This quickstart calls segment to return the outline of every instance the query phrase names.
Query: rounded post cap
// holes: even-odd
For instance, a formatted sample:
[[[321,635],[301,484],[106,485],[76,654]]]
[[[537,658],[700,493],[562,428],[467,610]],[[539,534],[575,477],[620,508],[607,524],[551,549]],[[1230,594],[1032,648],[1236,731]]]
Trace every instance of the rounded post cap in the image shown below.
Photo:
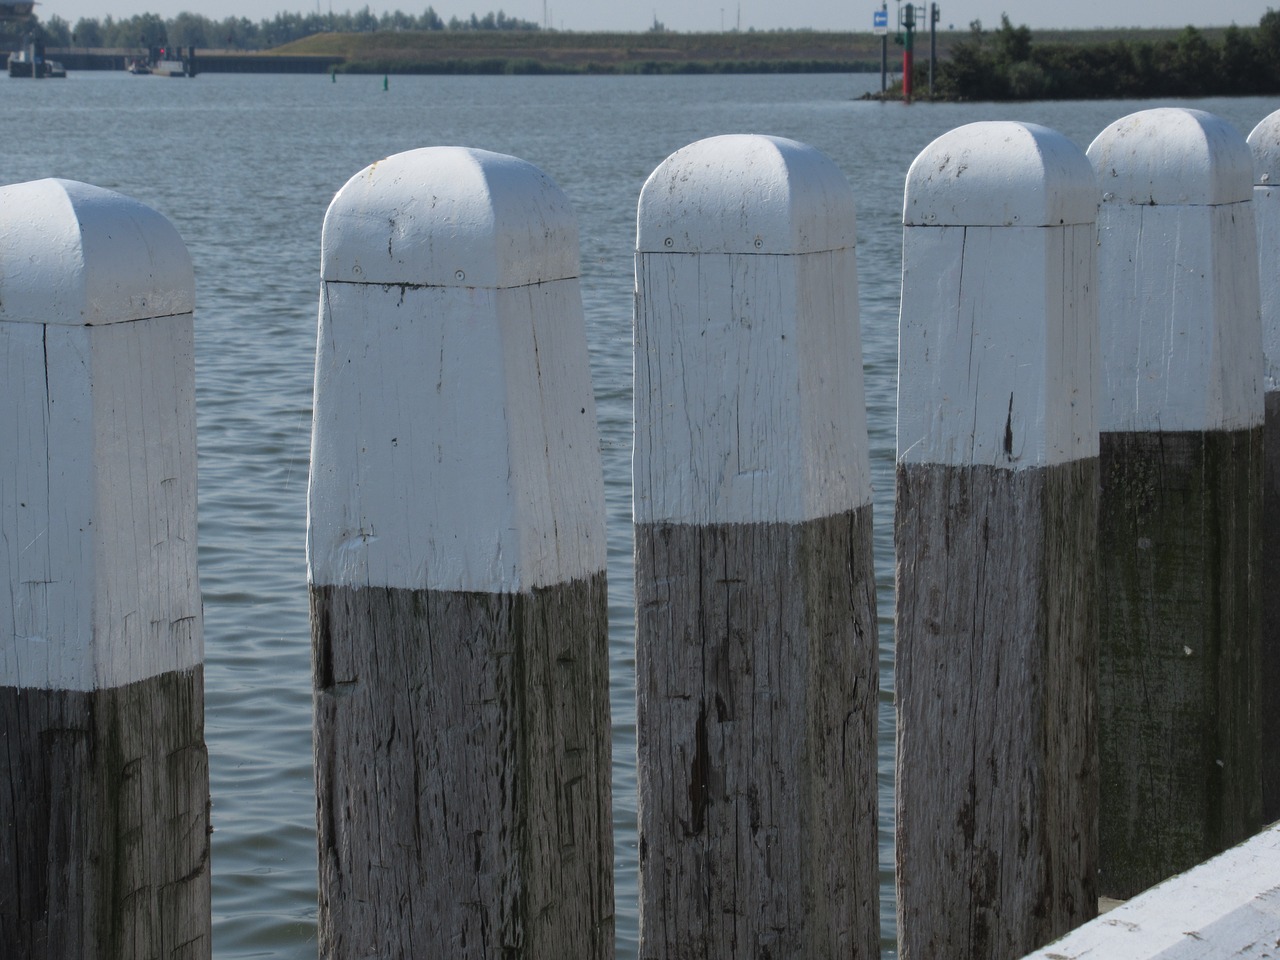
[[[0,187],[0,321],[80,326],[97,325],[187,314],[194,310],[194,273],[189,253],[175,227],[161,214],[134,199],[109,190],[71,180],[45,179]]]
[[[1133,113],[1112,123],[1096,137],[1086,152],[1096,172],[1103,203],[1143,205],[1215,205],[1245,201],[1252,197],[1253,158],[1245,138],[1230,123],[1203,111],[1181,108],[1156,108]]]
[[[1093,172],[1083,152],[1062,133],[1036,124],[1007,121],[985,121],[963,125],[934,140],[915,158],[907,174],[903,216],[904,226],[1055,226],[1095,222],[1097,211],[1097,187]]]
[[[675,152],[654,170],[641,190],[637,220],[637,253],[695,253],[796,254],[843,249],[856,245],[856,222],[853,192],[844,176],[831,160],[813,147],[788,139],[758,135],[724,135],[698,141]]]
[[[322,280],[354,283],[421,286],[509,288],[579,276],[577,224],[567,197],[547,175],[525,160],[472,148],[442,146],[410,150],[371,164],[349,180],[334,197],[325,216],[322,235]]]
[[[1255,185],[1269,187],[1280,186],[1280,109],[1270,114],[1257,124],[1247,138],[1252,153],[1254,165]]]

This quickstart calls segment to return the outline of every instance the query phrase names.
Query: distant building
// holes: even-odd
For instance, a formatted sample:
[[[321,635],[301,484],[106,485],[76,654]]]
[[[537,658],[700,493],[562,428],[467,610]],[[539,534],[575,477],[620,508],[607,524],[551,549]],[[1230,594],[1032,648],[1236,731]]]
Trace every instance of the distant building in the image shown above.
[[[25,21],[33,16],[35,2],[0,2],[0,21]]]
[[[34,2],[0,2],[0,67],[7,65],[8,51],[22,43],[26,34],[34,20]]]

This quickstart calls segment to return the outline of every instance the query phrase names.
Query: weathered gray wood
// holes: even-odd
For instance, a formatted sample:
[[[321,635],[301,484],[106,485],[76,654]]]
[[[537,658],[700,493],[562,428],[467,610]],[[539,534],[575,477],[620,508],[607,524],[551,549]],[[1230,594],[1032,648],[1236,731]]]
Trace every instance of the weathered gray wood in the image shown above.
[[[1266,824],[1280,820],[1280,390],[1265,393],[1265,418],[1263,432],[1261,543],[1261,608],[1259,680],[1259,715],[1261,748],[1262,820]]]
[[[989,466],[898,465],[896,501],[898,749],[897,791],[899,888],[899,955],[905,960],[948,957],[1015,958],[1090,918],[1096,913],[1097,780],[1094,701],[1096,613],[1095,531],[1098,463],[1092,458],[1049,467],[1011,471]]]
[[[1101,885],[1104,892],[1123,899],[1203,861],[1252,834],[1261,825],[1258,729],[1260,702],[1259,590],[1262,428],[1242,431],[1139,433],[1102,433],[1099,529],[1101,634],[1107,641],[1100,649],[1100,748],[1103,782]]]
[[[898,944],[902,960],[1011,960],[1095,914],[1097,785],[1095,706],[1097,457],[1096,186],[1091,166],[1076,146],[1055,131],[1029,124],[984,121],[957,128],[930,144],[913,162],[905,189],[899,388],[896,541],[897,842]]]
[[[1280,110],[1261,120],[1249,135],[1248,141],[1254,161],[1253,204],[1257,229],[1261,326],[1263,347],[1264,437],[1261,596],[1261,740],[1262,818],[1267,824],[1280,820],[1280,188]]]
[[[320,893],[319,956],[606,958],[614,953],[612,873],[598,868],[613,857],[610,795],[610,731],[606,697],[593,694],[608,689],[606,579],[599,576],[517,595],[313,586],[311,593],[314,644]]]
[[[634,492],[636,539],[638,806],[640,849],[640,956],[647,960],[878,957],[875,742],[877,655],[871,504],[857,302],[854,201],[848,183],[830,160],[803,143],[761,136],[724,136],[697,142],[668,157],[645,184],[638,208]]]
[[[0,687],[0,955],[8,960],[129,960],[140,957],[192,960],[211,956],[208,762],[203,737],[203,669],[169,673],[124,686],[88,692]]]
[[[1102,131],[1088,149],[1102,195],[1098,221],[1100,326],[1103,348],[1100,400],[1101,470],[1099,557],[1103,594],[1100,608],[1101,894],[1124,899],[1225,849],[1260,827],[1260,552],[1264,357],[1259,294],[1258,237],[1254,220],[1253,157],[1242,135],[1227,122],[1201,111],[1159,107],[1119,119]]]
[[[171,223],[137,201],[89,185],[59,179],[0,186],[0,431],[0,958],[209,958],[211,951],[208,764],[203,741],[203,633],[197,561],[193,276],[189,255]]]
[[[340,190],[325,218],[308,529],[308,567],[313,632],[321,957],[578,958],[609,960],[614,955],[609,720],[603,485],[579,286],[576,222],[565,196],[541,171],[513,157],[443,146],[399,154],[363,169]]]
[[[875,819],[877,646],[870,506],[849,513],[799,524],[639,525],[636,530],[637,710],[640,783],[641,957],[678,960],[726,957],[820,958],[879,957]]]

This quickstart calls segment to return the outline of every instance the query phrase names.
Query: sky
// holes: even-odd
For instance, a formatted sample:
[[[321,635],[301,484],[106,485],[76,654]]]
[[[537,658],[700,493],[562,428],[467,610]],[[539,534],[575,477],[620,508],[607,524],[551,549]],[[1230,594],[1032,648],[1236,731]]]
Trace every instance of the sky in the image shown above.
[[[373,14],[399,9],[416,15],[430,5],[446,20],[454,16],[464,19],[499,9],[512,16],[566,30],[645,31],[656,19],[672,30],[683,32],[727,30],[809,28],[824,30],[869,30],[877,0],[657,0],[630,2],[613,0],[367,0]],[[1035,28],[1158,27],[1256,25],[1269,4],[1242,0],[1217,0],[1211,3],[1180,0],[1048,0],[939,0],[941,29],[965,30],[977,18],[987,27],[999,26],[1001,14],[1007,12],[1013,24]],[[282,12],[339,12],[364,8],[366,0],[234,0],[44,0],[35,10],[43,20],[56,14],[74,25],[81,17],[126,17],[141,13],[155,13],[167,18],[186,10],[218,20],[234,15],[256,22]],[[888,0],[890,22],[896,21],[898,2]]]

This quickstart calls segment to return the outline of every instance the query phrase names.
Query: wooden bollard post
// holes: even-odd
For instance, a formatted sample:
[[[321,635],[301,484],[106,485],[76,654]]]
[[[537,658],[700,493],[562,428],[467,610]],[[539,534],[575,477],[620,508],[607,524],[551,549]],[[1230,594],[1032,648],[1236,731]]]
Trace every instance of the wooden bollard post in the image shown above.
[[[1252,160],[1245,139],[1226,122],[1199,111],[1167,108],[1143,111],[1114,122],[1088,149],[1100,185],[1099,253],[1101,489],[1099,523],[1100,627],[1101,892],[1123,899],[1202,861],[1249,835],[1260,825],[1258,710],[1262,377],[1255,224],[1252,213]]]
[[[1261,592],[1260,705],[1262,808],[1263,823],[1280,821],[1280,110],[1261,121],[1247,138],[1254,158],[1253,204],[1258,237],[1260,306],[1264,369],[1263,492],[1261,531]]]
[[[901,312],[896,510],[897,588],[897,874],[899,956],[906,960],[998,960],[1020,956],[1093,916],[1096,910],[1095,545],[1098,464],[1094,393],[1097,369],[1094,226],[1097,191],[1084,153],[1057,132],[1033,125],[990,121],[963,126],[934,141],[913,162],[906,181]]]
[[[308,532],[316,717],[321,956],[611,958],[614,952],[606,597],[603,485],[580,290],[576,223],[564,194],[541,172],[521,160],[476,150],[440,147],[397,154],[358,173],[337,194],[325,219]]]
[[[743,957],[878,958],[875,741],[877,660],[871,502],[857,298],[854,207],[851,189],[832,162],[808,146],[766,136],[731,136],[700,141],[673,154],[648,178],[638,203],[634,492],[636,559],[640,909],[640,957],[673,960]]]
[[[210,957],[209,777],[203,733],[203,637],[197,559],[193,274],[187,250],[172,225],[158,213],[120,194],[63,179],[0,187],[0,572],[0,956],[7,958]]]

